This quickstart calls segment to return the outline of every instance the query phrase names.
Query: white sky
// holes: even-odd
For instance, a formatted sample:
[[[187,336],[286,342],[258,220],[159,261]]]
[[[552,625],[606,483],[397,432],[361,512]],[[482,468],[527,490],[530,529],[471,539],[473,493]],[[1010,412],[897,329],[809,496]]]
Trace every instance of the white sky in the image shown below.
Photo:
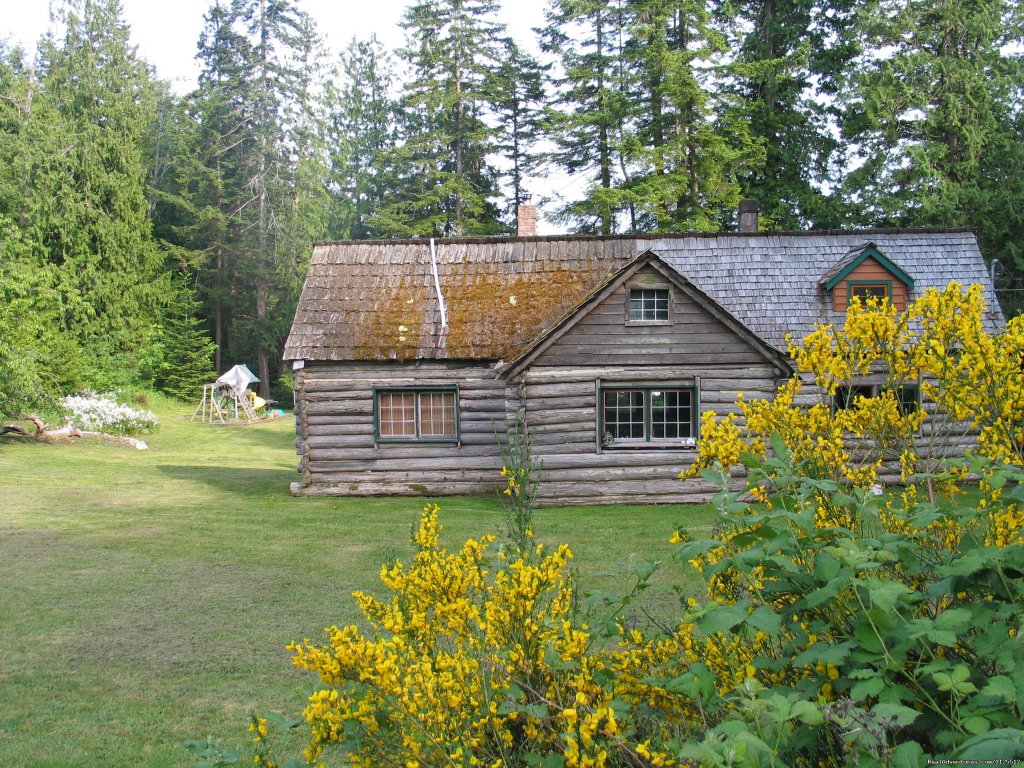
[[[141,57],[154,66],[159,78],[171,81],[176,92],[184,94],[194,86],[198,72],[194,58],[205,13],[214,0],[121,0],[124,18],[131,28],[131,35]],[[411,0],[295,0],[297,6],[314,16],[319,32],[325,39],[333,61],[354,36],[364,40],[375,34],[388,49],[395,50],[404,43],[404,31],[397,25]],[[34,52],[36,42],[50,27],[49,0],[0,0],[0,38]],[[531,28],[543,26],[547,0],[501,0],[502,10],[499,19],[521,46],[537,53],[536,36]],[[535,203],[544,192],[563,200],[574,197],[586,186],[585,176],[565,177],[557,174],[546,181],[528,181],[528,189],[533,192]],[[561,229],[542,218],[538,222],[539,234],[554,234]]]
[[[142,57],[155,67],[160,78],[174,81],[176,91],[185,92],[193,84],[197,73],[194,58],[205,12],[213,0],[121,0],[124,17],[132,29],[132,38]],[[397,24],[410,0],[296,0],[296,5],[313,16],[332,53],[336,56],[354,36],[365,39],[374,34],[391,50],[404,43],[403,33]],[[32,50],[40,36],[49,28],[49,2],[45,0],[0,0],[0,38]],[[504,0],[501,20],[507,24],[512,35],[524,46],[534,48],[534,35],[530,28],[542,25],[545,0]]]

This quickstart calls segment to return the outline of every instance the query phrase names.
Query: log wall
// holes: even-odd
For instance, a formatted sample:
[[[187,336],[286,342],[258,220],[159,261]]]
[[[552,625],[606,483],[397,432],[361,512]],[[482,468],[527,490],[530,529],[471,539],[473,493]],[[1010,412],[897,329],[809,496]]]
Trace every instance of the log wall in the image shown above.
[[[416,364],[381,363],[309,364],[296,374],[297,449],[302,480],[292,486],[293,493],[305,495],[405,495],[430,496],[496,492],[503,485],[500,473],[502,462],[496,445],[495,430],[502,431],[507,413],[514,414],[519,404],[517,392],[496,376],[492,365],[460,366],[423,362]],[[460,443],[374,442],[373,391],[375,387],[421,387],[458,385],[460,414]]]
[[[542,366],[529,368],[519,379],[524,398],[527,424],[534,443],[534,456],[542,463],[539,502],[545,504],[680,503],[707,501],[718,489],[700,479],[679,480],[680,472],[691,467],[696,448],[679,446],[640,448],[603,447],[598,437],[599,386],[654,385],[664,382],[693,382],[697,386],[701,411],[713,410],[722,415],[738,411],[735,403],[740,392],[750,399],[769,397],[774,393],[778,370],[763,362],[759,365]]]

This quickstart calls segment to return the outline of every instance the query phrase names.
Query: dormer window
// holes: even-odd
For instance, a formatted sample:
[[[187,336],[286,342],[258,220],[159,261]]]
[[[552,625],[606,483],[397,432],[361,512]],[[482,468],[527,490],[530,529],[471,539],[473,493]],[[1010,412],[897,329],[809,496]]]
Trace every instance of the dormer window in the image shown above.
[[[667,322],[669,318],[669,290],[665,288],[635,288],[630,291],[629,298],[629,312],[628,317],[630,321],[649,322]]]
[[[845,312],[856,297],[864,307],[873,298],[880,302],[887,299],[897,311],[905,310],[915,283],[909,275],[877,249],[873,243],[867,243],[852,250],[842,259],[831,267],[819,281],[821,287],[830,298],[833,311]]]
[[[875,299],[879,302],[892,298],[892,282],[878,282],[848,281],[849,301],[852,301],[855,297],[859,299],[862,306],[866,306],[871,298]]]

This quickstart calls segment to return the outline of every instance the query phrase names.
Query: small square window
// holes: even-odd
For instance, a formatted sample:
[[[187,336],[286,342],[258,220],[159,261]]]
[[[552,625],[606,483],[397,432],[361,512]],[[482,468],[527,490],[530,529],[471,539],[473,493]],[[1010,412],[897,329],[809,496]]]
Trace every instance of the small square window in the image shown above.
[[[629,321],[669,321],[669,289],[644,289],[631,289],[629,299]]]

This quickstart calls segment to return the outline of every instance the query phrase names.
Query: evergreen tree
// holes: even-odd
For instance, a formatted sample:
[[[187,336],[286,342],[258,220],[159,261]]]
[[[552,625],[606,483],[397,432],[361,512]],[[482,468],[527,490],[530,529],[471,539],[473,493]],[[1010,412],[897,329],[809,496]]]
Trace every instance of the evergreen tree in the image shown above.
[[[558,213],[560,221],[577,223],[580,230],[610,234],[616,230],[616,215],[626,206],[622,186],[627,180],[615,169],[625,169],[619,139],[627,108],[623,46],[625,27],[624,0],[552,0],[546,14],[547,24],[541,32],[542,50],[557,57],[562,71],[552,80],[556,91],[549,109],[548,132],[557,147],[549,156],[554,166],[572,175],[583,173],[591,180],[584,199],[567,204]]]
[[[823,185],[831,179],[841,145],[836,137],[834,104],[839,84],[858,47],[853,28],[857,0],[790,0],[735,0],[726,6],[733,15],[728,20],[736,60],[730,69],[733,78],[727,90],[741,98],[749,113],[752,134],[764,143],[766,154],[764,166],[749,169],[739,177],[744,196],[760,200],[763,228],[795,229],[810,226],[838,226],[838,214],[830,195]]]
[[[494,151],[507,169],[500,173],[512,189],[506,215],[514,221],[518,204],[525,202],[524,176],[540,168],[540,155],[537,148],[543,133],[544,106],[546,98],[544,83],[545,69],[533,56],[522,50],[510,37],[502,40],[503,52],[499,66],[490,75],[491,109],[497,128]]]
[[[630,138],[626,143],[630,173],[625,187],[630,192],[631,228],[646,231],[717,230],[734,214],[741,196],[740,176],[757,171],[764,163],[763,145],[751,132],[747,111],[723,89],[713,74],[725,66],[726,41],[705,0],[633,0],[629,6],[630,37],[625,47],[630,74]]]
[[[90,352],[92,374],[96,382],[130,378],[135,356],[155,318],[162,287],[162,262],[152,239],[145,190],[146,172],[144,149],[153,114],[149,72],[130,45],[118,0],[84,0],[79,4],[68,1],[60,8],[66,34],[61,45],[49,38],[40,46],[44,64],[43,89],[26,122],[21,165],[25,190],[21,220],[30,241],[47,264],[56,268],[59,311],[56,316],[59,331]]]
[[[494,0],[419,0],[407,9],[402,23],[407,35],[407,47],[400,52],[411,68],[411,80],[406,86],[403,100],[399,145],[394,156],[399,168],[401,188],[373,219],[372,225],[379,231],[398,236],[430,235],[445,236],[497,233],[501,228],[493,198],[497,195],[496,174],[488,161],[494,133],[484,120],[489,98],[487,87],[497,56],[496,43],[502,27],[492,19],[498,7]]]
[[[225,366],[225,358],[254,360],[265,398],[278,365],[279,353],[294,307],[294,299],[308,249],[303,240],[325,229],[319,207],[304,212],[299,190],[317,187],[319,176],[314,162],[303,166],[304,181],[298,180],[300,153],[322,151],[315,147],[320,128],[311,112],[314,87],[302,67],[312,61],[317,40],[310,19],[287,0],[234,0],[230,7],[217,1],[208,11],[198,54],[202,66],[199,87],[193,98],[196,119],[202,129],[208,167],[214,171],[208,203],[220,213],[219,219],[209,219],[217,227],[209,279],[204,280],[204,292],[210,299],[218,351],[218,368]]]
[[[985,256],[998,258],[1014,285],[1024,285],[1024,269],[1020,244],[1024,238],[1024,214],[1018,201],[1024,198],[1024,182],[1019,171],[1024,165],[1021,119],[1024,61],[1020,52],[1022,38],[1022,8],[1013,0],[952,0],[938,4],[913,1],[874,0],[860,30],[866,51],[845,94],[844,137],[855,150],[852,160],[860,165],[846,179],[844,191],[856,222],[887,226],[966,226],[978,232]]]
[[[348,239],[362,239],[385,235],[370,224],[398,184],[392,164],[396,151],[397,132],[396,119],[397,106],[392,96],[394,85],[394,66],[391,56],[374,36],[368,41],[352,40],[341,56],[340,84],[328,88],[331,159],[331,185],[337,199],[331,224],[332,236]]]
[[[183,401],[194,401],[200,397],[204,385],[213,382],[217,375],[213,367],[214,343],[206,330],[199,314],[200,306],[187,275],[178,272],[173,281],[173,293],[162,324],[160,338],[163,354],[157,373],[155,383],[158,390]]]

